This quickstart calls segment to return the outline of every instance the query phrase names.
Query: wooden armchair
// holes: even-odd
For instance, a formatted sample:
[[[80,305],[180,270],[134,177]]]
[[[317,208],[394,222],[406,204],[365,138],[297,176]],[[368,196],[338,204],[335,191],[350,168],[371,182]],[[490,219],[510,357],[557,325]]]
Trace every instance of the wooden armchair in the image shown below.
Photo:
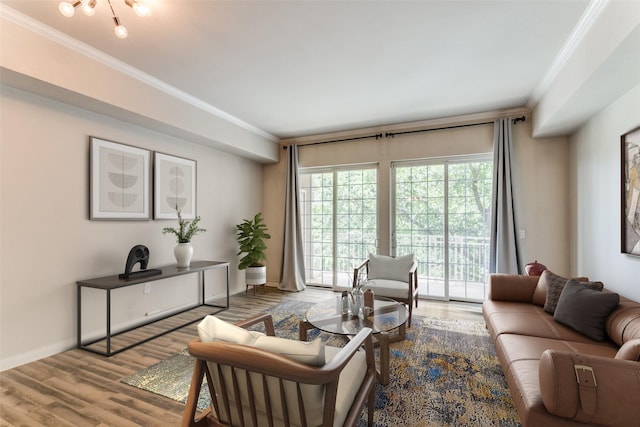
[[[372,427],[375,402],[376,375],[371,328],[365,328],[342,348],[326,346],[319,340],[309,343],[274,337],[274,328],[271,316],[264,314],[232,325],[208,315],[199,326],[200,339],[189,343],[189,352],[196,360],[194,371],[182,423],[182,427],[193,426],[356,426],[366,402],[368,407],[368,425]],[[212,398],[210,407],[202,413],[197,413],[197,403],[204,378]],[[208,319],[214,318],[219,328],[222,321],[225,331],[216,330],[217,337],[210,336],[200,330],[201,325]],[[246,331],[248,327],[258,323],[264,323],[266,334]],[[318,360],[308,358],[308,352],[320,351]],[[298,353],[300,346],[312,346],[311,350],[304,348]],[[216,340],[204,342],[203,336]],[[278,352],[273,350],[280,348],[286,350]]]
[[[375,295],[390,298],[402,303],[407,304],[409,313],[408,322],[408,327],[411,327],[413,303],[418,307],[418,286],[417,263],[415,262],[413,254],[396,257],[391,257],[371,254],[370,258],[354,269],[354,275],[353,284],[358,283],[358,280],[365,272],[367,280],[362,290],[372,289]]]

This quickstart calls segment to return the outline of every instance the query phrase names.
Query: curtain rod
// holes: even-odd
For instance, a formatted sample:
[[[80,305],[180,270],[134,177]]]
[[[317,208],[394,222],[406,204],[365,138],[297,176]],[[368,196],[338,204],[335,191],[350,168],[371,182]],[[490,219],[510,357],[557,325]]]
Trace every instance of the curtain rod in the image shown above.
[[[304,147],[308,146],[326,144],[358,140],[374,138],[377,140],[384,138],[393,138],[397,135],[401,135],[434,131],[468,127],[491,124],[495,123],[491,121],[487,122],[476,123],[461,125],[457,125],[435,128],[431,128],[408,131],[396,132],[386,132],[384,135],[381,133],[357,137],[316,142],[298,145],[298,147]],[[512,123],[515,124],[521,121],[526,121],[526,116],[523,116],[512,119]],[[284,145],[283,148],[285,151],[288,145]]]

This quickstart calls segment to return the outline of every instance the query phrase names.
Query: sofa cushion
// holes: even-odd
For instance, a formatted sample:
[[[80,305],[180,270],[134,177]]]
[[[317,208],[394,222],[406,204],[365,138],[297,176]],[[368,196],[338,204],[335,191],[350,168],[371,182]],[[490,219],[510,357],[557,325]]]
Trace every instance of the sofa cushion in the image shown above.
[[[636,361],[640,361],[640,339],[634,339],[625,343],[620,348],[616,354],[615,358],[618,359]]]
[[[394,257],[371,254],[369,255],[368,272],[368,279],[383,279],[400,281],[404,282],[408,282],[409,278],[409,272],[414,262],[414,255],[412,254],[402,256]]]
[[[594,355],[605,357],[614,358],[618,348],[609,343],[599,343],[592,340],[583,343],[566,341],[556,339],[536,337],[531,337],[513,334],[503,334],[496,341],[496,350],[499,355],[500,360],[505,366],[509,366],[515,362],[526,360],[539,360],[545,350],[549,349]]]
[[[564,284],[569,279],[558,275],[546,269],[540,276],[535,290],[531,302],[536,305],[543,307],[545,304],[547,296],[547,291],[550,284],[558,282]],[[573,279],[580,282],[584,282],[588,281],[588,277],[577,277]]]
[[[615,293],[597,291],[586,287],[570,279],[564,287],[559,299],[554,315],[554,319],[560,323],[570,327],[597,341],[602,342],[607,338],[604,328],[606,318],[619,303],[619,295]]]
[[[553,317],[544,311],[542,307],[528,303],[517,303],[502,301],[484,301],[483,306],[483,312],[488,329],[494,338],[502,334],[513,334],[585,343],[594,343],[591,339],[571,328],[554,321]]]
[[[573,279],[563,281],[555,280],[549,282],[547,290],[547,294],[546,299],[544,305],[544,309],[547,313],[554,314],[558,301],[566,283],[570,280],[580,284],[594,290],[600,291],[604,288],[602,282],[578,282]]]

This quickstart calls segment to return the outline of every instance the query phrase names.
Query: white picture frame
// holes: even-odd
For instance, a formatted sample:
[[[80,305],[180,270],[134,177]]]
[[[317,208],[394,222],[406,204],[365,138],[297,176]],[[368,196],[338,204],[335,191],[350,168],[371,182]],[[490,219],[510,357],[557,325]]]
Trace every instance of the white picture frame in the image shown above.
[[[167,154],[154,152],[154,219],[177,219],[176,204],[180,211],[183,219],[196,219],[196,191],[197,161]]]
[[[89,214],[90,220],[150,220],[150,177],[150,150],[143,149],[90,136],[90,201]]]

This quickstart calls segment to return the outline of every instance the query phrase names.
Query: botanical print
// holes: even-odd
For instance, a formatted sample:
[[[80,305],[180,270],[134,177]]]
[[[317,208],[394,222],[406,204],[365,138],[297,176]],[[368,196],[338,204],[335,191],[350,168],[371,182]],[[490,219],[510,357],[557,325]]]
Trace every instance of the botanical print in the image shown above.
[[[623,247],[626,253],[640,255],[640,128],[623,137],[624,173],[625,177],[624,186],[624,223],[625,221]]]

